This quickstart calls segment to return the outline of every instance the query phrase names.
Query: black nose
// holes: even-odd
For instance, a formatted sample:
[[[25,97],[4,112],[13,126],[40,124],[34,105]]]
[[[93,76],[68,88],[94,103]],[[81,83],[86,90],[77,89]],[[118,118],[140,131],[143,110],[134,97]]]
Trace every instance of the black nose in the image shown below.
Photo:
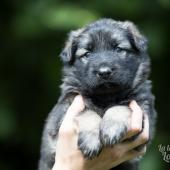
[[[109,78],[112,72],[112,70],[108,67],[103,67],[99,68],[99,69],[97,73],[97,76],[101,78],[105,79]]]

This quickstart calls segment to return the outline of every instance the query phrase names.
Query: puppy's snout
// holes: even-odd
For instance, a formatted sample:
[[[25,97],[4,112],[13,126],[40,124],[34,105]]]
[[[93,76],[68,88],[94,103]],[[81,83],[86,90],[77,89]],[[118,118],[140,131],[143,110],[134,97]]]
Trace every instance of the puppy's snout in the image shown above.
[[[112,72],[111,68],[107,67],[100,67],[98,71],[97,72],[97,76],[101,78],[105,79],[109,78],[112,73]]]

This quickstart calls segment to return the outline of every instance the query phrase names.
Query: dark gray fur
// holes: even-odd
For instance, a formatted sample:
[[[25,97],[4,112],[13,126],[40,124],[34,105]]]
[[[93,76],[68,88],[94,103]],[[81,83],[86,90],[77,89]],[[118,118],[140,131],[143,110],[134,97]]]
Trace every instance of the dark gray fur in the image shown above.
[[[102,118],[97,132],[84,131],[80,132],[78,144],[84,155],[88,158],[92,158],[100,153],[103,145],[112,146],[121,139],[121,138],[126,132],[127,126],[121,122],[111,121],[107,121],[109,117],[104,116],[107,109],[114,106],[123,105],[128,106],[129,102],[135,99],[142,109],[149,115],[150,127],[150,140],[153,135],[156,113],[154,107],[154,97],[151,92],[152,85],[150,80],[148,78],[150,71],[150,61],[147,52],[147,40],[138,30],[135,25],[128,21],[122,22],[109,19],[102,19],[76,31],[71,32],[61,55],[61,57],[64,63],[63,76],[63,83],[61,86],[61,95],[58,102],[50,113],[46,122],[43,134],[41,150],[41,158],[39,164],[39,170],[51,170],[54,161],[55,151],[55,146],[57,138],[57,134],[63,118],[75,95],[80,93],[83,97],[86,105],[86,111],[91,110],[97,113]],[[122,170],[138,170],[138,162],[136,161],[124,163],[113,169]],[[107,133],[109,128],[117,129],[116,134],[111,132]],[[90,145],[92,140],[95,142],[95,147]],[[78,49],[86,49],[85,53]],[[107,68],[110,71],[108,75]]]

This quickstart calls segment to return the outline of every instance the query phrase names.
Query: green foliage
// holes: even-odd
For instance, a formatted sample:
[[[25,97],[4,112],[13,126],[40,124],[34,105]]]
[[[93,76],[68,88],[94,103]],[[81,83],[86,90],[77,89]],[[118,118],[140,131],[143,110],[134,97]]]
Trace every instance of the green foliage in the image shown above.
[[[169,144],[170,118],[168,107],[170,105],[169,94],[170,79],[169,76],[169,63],[170,59],[169,45],[170,27],[169,23],[170,11],[170,0],[109,0],[101,1],[95,0],[91,1],[79,0],[40,0],[10,1],[1,1],[0,26],[1,43],[0,66],[1,71],[0,96],[0,145],[2,146],[0,164],[0,169],[7,170],[11,169],[15,170],[26,169],[36,169],[39,155],[40,139],[44,121],[48,113],[56,102],[60,92],[59,87],[61,80],[61,62],[58,56],[64,44],[67,34],[71,30],[76,29],[93,21],[99,18],[106,17],[113,18],[117,20],[131,20],[138,25],[149,40],[149,50],[152,60],[152,66],[153,70],[151,76],[154,86],[153,90],[156,95],[156,107],[159,114],[159,120],[157,124],[157,130],[153,144],[143,161],[141,165],[141,170],[151,169],[158,170],[163,170],[168,169],[168,164],[163,161],[161,154],[158,150],[158,144]]]

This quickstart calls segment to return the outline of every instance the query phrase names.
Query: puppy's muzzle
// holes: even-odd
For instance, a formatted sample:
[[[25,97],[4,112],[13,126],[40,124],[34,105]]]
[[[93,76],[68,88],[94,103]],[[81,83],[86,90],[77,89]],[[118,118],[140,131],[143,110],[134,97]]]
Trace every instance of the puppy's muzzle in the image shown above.
[[[102,79],[109,79],[109,77],[110,77],[112,73],[112,69],[108,67],[100,67],[97,72],[97,77],[98,77]]]

